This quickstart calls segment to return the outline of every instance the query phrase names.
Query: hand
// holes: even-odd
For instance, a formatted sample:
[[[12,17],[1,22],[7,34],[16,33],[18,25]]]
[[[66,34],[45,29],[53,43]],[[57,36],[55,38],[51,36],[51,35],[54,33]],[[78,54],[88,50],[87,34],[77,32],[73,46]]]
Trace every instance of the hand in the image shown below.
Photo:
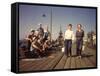
[[[44,51],[40,49],[40,52]]]

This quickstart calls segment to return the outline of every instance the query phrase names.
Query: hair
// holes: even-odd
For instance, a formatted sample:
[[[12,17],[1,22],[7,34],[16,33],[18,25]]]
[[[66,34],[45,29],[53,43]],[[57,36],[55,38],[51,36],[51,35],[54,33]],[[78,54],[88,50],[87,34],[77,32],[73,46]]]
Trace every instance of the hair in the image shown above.
[[[77,24],[77,26],[80,25],[82,28],[82,25],[80,24]]]
[[[31,30],[31,32],[35,32],[35,30]]]
[[[72,27],[72,24],[67,25],[71,27]]]

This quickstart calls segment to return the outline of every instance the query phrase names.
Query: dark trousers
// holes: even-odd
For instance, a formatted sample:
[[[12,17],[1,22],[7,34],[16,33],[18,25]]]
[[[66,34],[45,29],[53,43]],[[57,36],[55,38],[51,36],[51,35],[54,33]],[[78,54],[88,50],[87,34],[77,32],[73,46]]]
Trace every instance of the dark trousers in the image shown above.
[[[28,51],[30,51],[31,43],[29,39],[28,42],[28,46],[27,47]]]
[[[77,56],[80,56],[82,51],[83,41],[83,39],[77,39],[76,42],[76,48],[77,52],[76,50]]]
[[[72,44],[72,40],[68,40],[66,39],[64,44],[65,46],[65,54],[66,56],[70,55],[71,57],[71,50]]]

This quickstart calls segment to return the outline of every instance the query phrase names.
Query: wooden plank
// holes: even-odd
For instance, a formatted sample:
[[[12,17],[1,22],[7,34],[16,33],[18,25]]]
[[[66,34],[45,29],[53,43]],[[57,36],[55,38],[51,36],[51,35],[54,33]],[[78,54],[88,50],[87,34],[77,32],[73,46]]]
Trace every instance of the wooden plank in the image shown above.
[[[76,64],[75,66],[75,57],[71,57],[71,64],[70,68],[75,68]]]
[[[35,70],[41,70],[54,59],[50,58],[48,59],[43,63],[36,67]]]
[[[34,68],[40,65],[40,64],[45,62],[47,60],[45,59],[41,60],[39,60],[31,61],[31,63],[29,63],[30,61],[24,61],[25,65],[22,67],[20,67],[20,71],[30,71],[34,70]],[[26,64],[27,63],[29,64]]]
[[[81,68],[86,68],[95,66],[87,59],[89,58],[84,57],[86,58],[82,58],[81,61]]]
[[[96,57],[94,56],[92,57],[90,57],[88,58],[93,65],[96,66]]]
[[[56,59],[54,59],[42,68],[42,70],[52,70],[58,63],[61,59],[63,55],[63,53],[59,53],[57,57],[54,58]]]
[[[86,47],[86,51],[84,51],[85,54],[89,56],[87,57],[91,62],[92,63],[95,65],[96,65],[96,50]]]
[[[84,58],[80,58],[80,62],[81,68],[86,68],[86,64],[83,59]]]
[[[64,69],[69,69],[71,65],[70,66],[71,62],[71,57],[68,57],[65,64]]]
[[[30,68],[30,70],[34,70],[34,71],[38,70],[42,70],[42,68],[45,68],[43,67],[55,58],[47,57],[45,61],[44,59],[42,62],[36,64]],[[56,57],[58,55],[56,54],[52,54],[52,56]]]
[[[67,57],[64,55],[60,61],[56,66],[54,69],[64,69],[64,67],[66,60]]]
[[[22,63],[20,65],[20,69],[18,70],[23,71],[36,71],[35,67],[36,68],[42,66],[40,65],[45,63],[50,59],[52,58],[49,57],[45,57],[47,58],[39,58],[33,61],[32,62],[30,58],[27,62],[25,59],[19,62]],[[58,54],[51,54],[55,56]],[[23,62],[24,66],[22,64]],[[31,63],[30,64],[30,62],[31,62]]]
[[[91,54],[96,54],[96,49],[93,49],[86,47],[86,51],[84,52],[87,52]]]
[[[94,57],[96,54],[95,55],[96,51],[95,50],[90,48],[86,47],[84,51],[83,52],[83,56],[80,60],[81,64],[81,68],[84,68],[93,67],[95,63],[95,57]]]
[[[81,68],[81,63],[80,58],[76,57],[75,56],[76,62],[76,68]]]
[[[23,67],[26,65],[30,64],[32,61],[27,62],[20,60],[19,63],[20,66]]]
[[[88,58],[85,57],[84,60],[86,64],[86,67],[94,67],[94,65],[90,62]]]
[[[29,65],[33,63],[32,61],[27,62],[23,61],[21,61],[19,62],[23,64],[19,64],[19,70],[25,69],[24,68],[28,65]]]

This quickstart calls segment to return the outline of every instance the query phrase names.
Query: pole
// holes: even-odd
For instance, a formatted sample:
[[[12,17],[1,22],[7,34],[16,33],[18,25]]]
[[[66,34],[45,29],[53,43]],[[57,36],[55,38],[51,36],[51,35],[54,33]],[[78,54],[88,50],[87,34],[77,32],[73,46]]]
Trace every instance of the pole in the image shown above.
[[[52,7],[51,9],[51,13],[50,24],[50,29],[51,35],[50,40],[52,40]]]

